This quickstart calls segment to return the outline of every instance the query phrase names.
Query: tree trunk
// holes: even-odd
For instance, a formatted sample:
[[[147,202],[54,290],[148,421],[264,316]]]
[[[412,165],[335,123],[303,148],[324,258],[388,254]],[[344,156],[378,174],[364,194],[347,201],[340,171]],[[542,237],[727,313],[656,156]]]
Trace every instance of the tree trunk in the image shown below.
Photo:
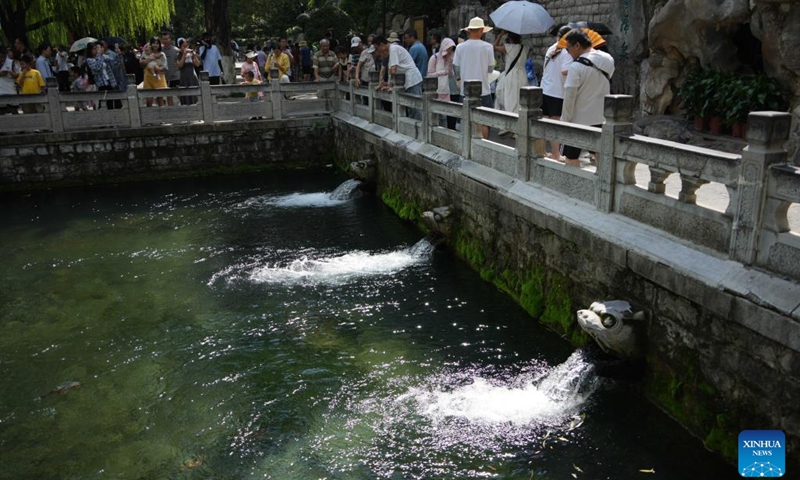
[[[11,11],[11,6],[4,8],[0,8],[0,26],[10,46],[13,46],[15,39],[20,38],[28,45],[26,18],[27,8]]]
[[[204,0],[205,12],[205,25],[209,33],[216,39],[216,43],[220,51],[223,56],[231,56],[231,48],[230,44],[231,38],[231,27],[228,4],[230,0]]]
[[[231,47],[231,25],[229,11],[229,0],[204,0],[205,12],[205,24],[208,31],[216,40],[216,44],[220,50],[222,56],[223,70],[223,76],[225,83],[230,84],[235,83],[236,74],[235,71],[235,59]]]

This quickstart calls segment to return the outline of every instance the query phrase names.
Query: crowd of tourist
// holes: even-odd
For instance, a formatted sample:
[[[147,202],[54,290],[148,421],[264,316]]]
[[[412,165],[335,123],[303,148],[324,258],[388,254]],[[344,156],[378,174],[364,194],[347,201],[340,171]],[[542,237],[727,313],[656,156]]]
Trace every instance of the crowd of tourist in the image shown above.
[[[275,77],[282,83],[297,81],[353,81],[357,87],[369,83],[371,72],[379,72],[376,90],[391,91],[393,74],[404,74],[405,93],[421,95],[423,77],[437,77],[437,98],[458,102],[463,98],[465,81],[481,81],[480,105],[512,112],[518,112],[520,87],[538,84],[528,49],[517,34],[499,31],[492,44],[484,40],[484,35],[493,29],[476,16],[454,37],[429,36],[430,50],[419,40],[417,30],[409,29],[401,34],[353,36],[340,45],[330,30],[314,50],[305,40],[294,43],[285,37],[247,45],[240,71],[242,84],[257,85]],[[59,91],[123,91],[127,89],[127,74],[133,74],[138,87],[147,90],[199,86],[199,71],[208,71],[210,85],[219,85],[224,81],[222,55],[210,34],[205,33],[195,39],[173,38],[172,32],[164,31],[139,49],[116,37],[68,49],[43,42],[33,53],[20,38],[10,48],[0,46],[0,95],[40,94],[45,92],[47,78],[57,77]],[[610,78],[614,71],[614,59],[583,30],[564,27],[557,33],[557,40],[545,53],[541,86],[544,97],[542,108],[544,117],[588,125],[600,125],[603,121],[603,97],[610,92]],[[579,149],[563,147],[552,141],[548,157],[578,166]],[[121,100],[109,100],[102,105],[91,102],[79,102],[74,105],[75,110],[121,108]],[[157,94],[145,99],[147,106],[174,106],[176,97]],[[0,114],[19,113],[19,106],[0,101]],[[198,103],[195,95],[178,96],[181,106]],[[21,104],[22,113],[35,113],[41,104]],[[456,118],[441,118],[440,125],[456,129]],[[245,94],[249,101],[260,101],[264,93],[255,91]],[[503,73],[495,71],[496,55],[503,56]],[[420,119],[420,111],[407,109],[407,116]],[[488,127],[484,126],[481,133],[488,138]],[[513,135],[508,131],[500,131],[500,136]]]

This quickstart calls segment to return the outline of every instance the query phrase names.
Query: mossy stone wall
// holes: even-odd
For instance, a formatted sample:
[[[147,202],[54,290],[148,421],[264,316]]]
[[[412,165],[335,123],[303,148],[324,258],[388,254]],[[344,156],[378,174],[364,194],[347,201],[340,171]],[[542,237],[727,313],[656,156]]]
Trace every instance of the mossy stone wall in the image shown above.
[[[512,296],[532,317],[560,333],[576,347],[590,340],[577,325],[576,311],[598,300],[625,299],[647,311],[646,376],[642,384],[645,395],[703,441],[706,446],[735,461],[737,434],[743,429],[778,427],[786,431],[790,450],[800,448],[800,413],[795,404],[800,395],[800,355],[673,292],[669,284],[660,284],[646,278],[627,267],[629,259],[617,260],[601,233],[587,231],[529,207],[464,173],[461,159],[415,152],[416,144],[405,145],[368,134],[348,123],[334,119],[337,153],[345,170],[350,161],[370,158],[377,162],[379,196],[402,218],[416,222],[423,211],[450,204],[455,212],[455,224],[446,244],[475,269],[483,279]],[[769,321],[771,313],[732,297],[730,309],[745,308]],[[797,458],[791,468],[800,468]]]

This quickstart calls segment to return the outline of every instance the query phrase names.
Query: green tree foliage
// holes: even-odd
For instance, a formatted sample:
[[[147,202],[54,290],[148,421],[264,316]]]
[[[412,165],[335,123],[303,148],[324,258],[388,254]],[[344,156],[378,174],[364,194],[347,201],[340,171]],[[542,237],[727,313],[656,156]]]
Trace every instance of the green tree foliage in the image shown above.
[[[289,35],[287,31],[298,25],[298,16],[307,11],[307,3],[303,0],[232,0],[232,7],[231,11],[234,37],[258,43],[268,38],[285,36]]]
[[[17,37],[35,44],[43,40],[59,43],[66,43],[68,32],[78,37],[91,33],[102,36],[109,34],[124,36],[132,35],[141,30],[155,30],[168,22],[174,9],[173,0],[1,0],[0,5],[0,27],[7,42],[11,43]]]
[[[311,43],[319,42],[329,30],[332,30],[334,38],[339,39],[343,39],[352,33],[355,25],[351,17],[344,11],[334,5],[326,5],[312,10],[306,15],[301,18],[301,26],[303,30],[304,38]]]

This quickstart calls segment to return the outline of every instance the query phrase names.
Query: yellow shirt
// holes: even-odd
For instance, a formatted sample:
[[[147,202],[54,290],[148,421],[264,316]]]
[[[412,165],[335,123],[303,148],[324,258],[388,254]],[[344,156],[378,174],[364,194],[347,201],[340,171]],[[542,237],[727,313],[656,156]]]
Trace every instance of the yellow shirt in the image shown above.
[[[38,94],[42,92],[45,86],[45,83],[39,71],[34,69],[31,69],[26,72],[20,72],[17,81],[21,88],[21,94]]]
[[[288,56],[284,53],[280,55],[280,58],[275,57],[274,54],[270,54],[265,65],[265,69],[268,79],[270,74],[270,68],[274,60],[275,66],[279,71],[279,77],[287,74],[290,67],[290,61]]]

